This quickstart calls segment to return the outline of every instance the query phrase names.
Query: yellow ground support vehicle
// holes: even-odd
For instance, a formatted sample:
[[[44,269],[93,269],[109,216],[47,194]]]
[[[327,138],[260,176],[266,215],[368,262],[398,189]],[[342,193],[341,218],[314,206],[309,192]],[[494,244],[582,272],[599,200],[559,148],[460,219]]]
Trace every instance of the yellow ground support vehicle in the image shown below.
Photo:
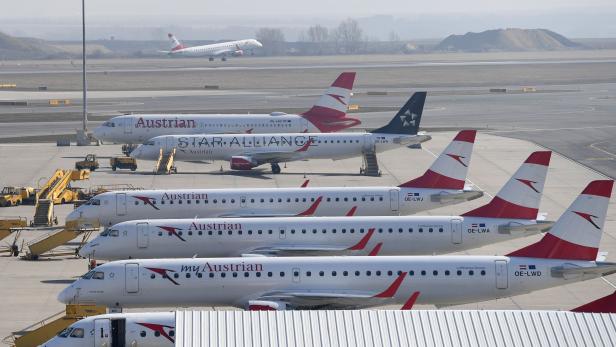
[[[112,157],[110,160],[110,165],[113,171],[116,171],[117,168],[124,169],[129,169],[134,172],[137,168],[137,163],[135,159],[130,157]]]
[[[26,203],[35,203],[35,192],[34,188],[30,187],[4,187],[0,195],[0,207],[4,207],[15,206],[20,205]]]
[[[88,169],[91,171],[94,171],[99,168],[99,163],[95,154],[88,154],[85,158],[84,160],[76,162],[75,165],[75,169],[79,170]]]

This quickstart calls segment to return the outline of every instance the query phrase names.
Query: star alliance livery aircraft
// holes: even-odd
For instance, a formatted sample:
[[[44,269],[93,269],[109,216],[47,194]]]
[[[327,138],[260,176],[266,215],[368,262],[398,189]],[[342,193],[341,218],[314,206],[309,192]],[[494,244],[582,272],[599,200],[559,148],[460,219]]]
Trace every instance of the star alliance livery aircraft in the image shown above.
[[[254,39],[248,39],[225,42],[191,47],[184,46],[172,33],[168,33],[168,37],[172,44],[172,47],[170,51],[161,51],[161,53],[165,53],[171,56],[207,56],[211,62],[216,57],[220,56],[222,61],[226,61],[227,57],[232,56],[234,57],[243,56],[245,51],[263,47],[263,45],[258,41]]]
[[[417,303],[443,306],[477,302],[509,297],[601,277],[616,272],[616,263],[605,262],[598,252],[613,184],[613,180],[597,180],[589,184],[540,241],[503,256],[458,255],[454,256],[387,256],[263,257],[156,259],[142,259],[115,261],[98,266],[63,290],[57,299],[64,304],[86,302],[115,308],[179,306],[231,306],[248,309],[282,310],[289,309],[353,309],[395,304],[404,304],[413,292]],[[235,236],[249,238],[250,235]]]
[[[154,137],[165,135],[216,134],[233,134],[288,133],[316,133],[335,132],[355,126],[362,123],[358,119],[347,117],[347,111],[356,74],[352,72],[343,72],[317,101],[312,108],[301,114],[287,114],[280,112],[274,112],[270,114],[133,114],[114,117],[93,130],[94,137],[103,142],[127,144],[140,144]]]
[[[79,252],[82,257],[105,260],[166,258],[260,256],[316,256],[339,255],[423,255],[456,252],[548,231],[553,223],[537,219],[540,201],[548,168],[551,152],[533,152],[490,203],[461,216],[416,216],[314,217],[296,218],[292,217],[213,219],[152,219],[134,220],[114,225],[86,244]],[[533,182],[531,187],[523,182]]]
[[[431,139],[430,136],[418,132],[427,92],[416,92],[387,125],[368,133],[355,132],[320,134],[290,133],[273,134],[209,135],[172,135],[155,137],[136,148],[130,155],[135,159],[158,160],[161,152],[166,153],[175,152],[175,161],[197,161],[220,160],[230,161],[231,170],[248,170],[264,164],[271,164],[272,172],[276,174],[281,171],[279,163],[303,160],[313,158],[342,159],[360,156],[366,153],[377,153],[408,145],[416,145]]]
[[[305,216],[343,216],[352,210],[355,215],[366,216],[405,215],[480,198],[483,193],[466,186],[465,182],[471,157],[476,131],[472,130],[464,130],[459,132],[426,172],[421,176],[397,186],[365,187],[327,187],[190,189],[122,191],[107,192],[96,196],[74,210],[66,218],[67,227],[92,227],[103,226],[107,227],[120,222],[139,219],[234,217],[282,217]]]

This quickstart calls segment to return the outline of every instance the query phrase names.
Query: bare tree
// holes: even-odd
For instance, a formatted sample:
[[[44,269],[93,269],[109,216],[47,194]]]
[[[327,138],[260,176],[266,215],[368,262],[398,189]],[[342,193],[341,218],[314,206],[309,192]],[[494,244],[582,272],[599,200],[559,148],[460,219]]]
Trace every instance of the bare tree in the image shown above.
[[[349,54],[358,52],[362,45],[363,32],[356,20],[350,18],[340,23],[338,27],[334,31],[333,38],[341,52]]]
[[[305,35],[306,40],[309,44],[308,49],[309,53],[319,55],[324,54],[327,49],[328,42],[329,36],[329,31],[327,28],[320,25],[316,25],[308,28]]]
[[[275,28],[269,28],[260,28],[256,33],[256,37],[263,45],[263,51],[265,55],[280,55],[284,53],[285,49],[285,38],[283,33],[281,29]]]

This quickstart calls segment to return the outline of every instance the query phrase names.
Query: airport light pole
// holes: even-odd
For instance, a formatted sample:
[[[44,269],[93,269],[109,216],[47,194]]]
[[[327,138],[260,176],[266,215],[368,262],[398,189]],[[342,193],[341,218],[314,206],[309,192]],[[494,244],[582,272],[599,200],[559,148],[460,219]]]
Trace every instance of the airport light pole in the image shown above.
[[[87,91],[86,68],[86,40],[85,17],[85,0],[82,0],[82,66],[83,100],[83,126],[84,136],[87,132],[87,124],[88,120],[87,115]]]

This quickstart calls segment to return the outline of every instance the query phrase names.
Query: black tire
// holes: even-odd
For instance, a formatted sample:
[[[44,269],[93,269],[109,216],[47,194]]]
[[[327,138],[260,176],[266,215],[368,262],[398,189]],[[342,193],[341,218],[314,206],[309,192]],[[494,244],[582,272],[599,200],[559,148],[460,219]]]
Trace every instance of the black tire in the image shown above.
[[[96,171],[96,169],[97,168],[93,167],[91,169],[92,172]]]
[[[112,170],[115,171],[116,171],[116,166],[112,166]]]
[[[272,164],[271,165],[272,173],[275,174],[279,174],[281,171],[281,169],[279,165],[280,164],[274,163]]]
[[[136,171],[137,167],[136,166],[132,166],[131,169],[131,171]]]

